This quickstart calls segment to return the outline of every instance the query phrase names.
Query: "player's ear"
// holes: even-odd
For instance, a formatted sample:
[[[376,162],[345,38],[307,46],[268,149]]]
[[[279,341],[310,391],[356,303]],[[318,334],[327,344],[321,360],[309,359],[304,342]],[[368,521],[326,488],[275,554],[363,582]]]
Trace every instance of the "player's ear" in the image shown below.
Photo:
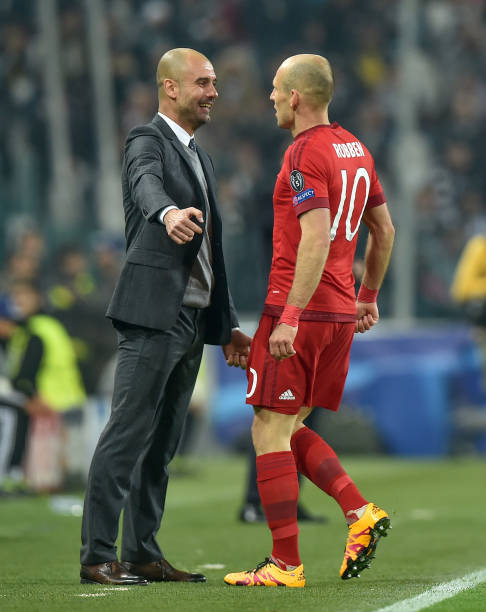
[[[293,111],[297,109],[299,102],[299,92],[296,90],[292,89],[290,93],[290,106]]]

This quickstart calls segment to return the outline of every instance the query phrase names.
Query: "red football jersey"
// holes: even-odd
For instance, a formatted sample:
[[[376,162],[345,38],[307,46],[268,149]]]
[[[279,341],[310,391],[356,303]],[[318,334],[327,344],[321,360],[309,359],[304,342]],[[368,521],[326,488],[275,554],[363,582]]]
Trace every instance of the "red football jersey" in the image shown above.
[[[374,161],[370,153],[357,138],[334,122],[332,125],[318,125],[300,133],[286,151],[284,161],[276,182],[273,199],[274,210],[273,253],[266,304],[281,306],[285,304],[293,281],[298,246],[301,238],[299,215],[314,208],[325,207],[330,209],[331,223],[331,246],[321,280],[305,310],[320,313],[330,313],[329,318],[335,321],[351,321],[356,313],[356,299],[352,267],[357,241],[358,230],[365,207],[378,206],[386,201],[374,167]]]

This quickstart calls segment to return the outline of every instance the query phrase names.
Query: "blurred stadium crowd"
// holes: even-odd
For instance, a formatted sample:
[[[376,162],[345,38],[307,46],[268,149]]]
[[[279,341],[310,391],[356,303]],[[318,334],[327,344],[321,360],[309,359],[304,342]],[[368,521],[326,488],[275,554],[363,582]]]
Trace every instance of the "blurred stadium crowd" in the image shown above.
[[[194,47],[211,58],[218,77],[219,98],[210,125],[196,135],[212,157],[219,179],[219,198],[224,221],[227,263],[233,295],[240,311],[257,314],[263,303],[271,251],[273,184],[290,135],[276,127],[273,108],[268,98],[275,69],[285,57],[305,51],[327,55],[335,69],[336,93],[329,115],[363,140],[374,156],[393,214],[397,169],[393,166],[394,152],[400,145],[397,123],[400,4],[386,0],[299,0],[103,0],[110,51],[119,152],[130,127],[151,120],[157,108],[154,74],[159,57],[171,47]],[[57,233],[49,202],[52,165],[42,62],[46,60],[39,40],[37,0],[0,0],[0,111],[5,120],[0,123],[0,291],[7,296],[19,279],[40,288],[44,296],[43,309],[61,321],[75,339],[84,382],[88,395],[99,390],[99,375],[115,350],[110,325],[102,319],[123,255],[123,237],[103,231],[94,190],[98,161],[96,147],[92,75],[88,56],[86,0],[57,0],[60,33],[62,76],[66,95],[75,178],[80,204],[79,221],[68,236]],[[458,314],[449,292],[457,260],[468,239],[476,233],[486,233],[486,178],[479,153],[486,138],[486,0],[426,0],[417,3],[418,43],[412,58],[415,107],[418,130],[416,142],[424,167],[414,201],[415,283],[414,314],[419,317],[449,317]],[[381,313],[391,315],[393,270],[382,292]],[[398,171],[408,173],[407,162]]]
[[[394,175],[390,162],[396,141],[398,22],[400,2],[343,0],[207,0],[104,0],[109,37],[120,149],[130,127],[150,120],[156,110],[154,74],[158,59],[167,48],[184,45],[201,50],[211,58],[218,74],[220,97],[210,126],[197,134],[215,161],[225,225],[228,263],[236,302],[241,310],[258,311],[263,302],[271,241],[273,183],[289,135],[277,129],[268,97],[275,69],[284,57],[300,52],[325,53],[334,65],[337,87],[330,115],[360,137],[373,153],[393,211]],[[485,139],[486,2],[482,0],[428,0],[418,3],[419,44],[414,60],[416,96],[419,100],[420,145],[429,167],[415,201],[417,250],[416,311],[417,316],[447,316],[454,312],[448,292],[455,264],[468,236],[486,226],[485,177],[478,152]],[[50,178],[49,139],[44,103],[45,98],[35,4],[28,0],[2,0],[0,4],[1,78],[0,106],[2,113],[0,162],[1,238],[3,261],[8,263],[17,247],[14,229],[29,219],[45,234],[48,256],[55,252],[56,239],[49,216],[48,187]],[[87,53],[85,3],[81,0],[58,1],[62,51],[62,63],[77,184],[82,194],[83,209],[76,237],[88,254],[94,242],[85,238],[100,228],[92,186],[97,164],[94,133],[92,84]],[[387,290],[381,303],[384,314],[391,313]]]

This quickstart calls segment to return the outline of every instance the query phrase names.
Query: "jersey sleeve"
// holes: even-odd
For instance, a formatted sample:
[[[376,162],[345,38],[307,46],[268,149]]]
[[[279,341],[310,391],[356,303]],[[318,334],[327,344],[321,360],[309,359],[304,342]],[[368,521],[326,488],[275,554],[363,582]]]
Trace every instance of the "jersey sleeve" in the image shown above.
[[[328,182],[325,161],[321,153],[305,143],[297,143],[289,156],[289,181],[292,194],[292,202],[296,217],[303,213],[316,208],[329,208]]]
[[[385,203],[386,199],[375,169],[374,164],[373,163],[373,168],[371,178],[369,196],[367,201],[366,208],[372,208],[380,205]]]

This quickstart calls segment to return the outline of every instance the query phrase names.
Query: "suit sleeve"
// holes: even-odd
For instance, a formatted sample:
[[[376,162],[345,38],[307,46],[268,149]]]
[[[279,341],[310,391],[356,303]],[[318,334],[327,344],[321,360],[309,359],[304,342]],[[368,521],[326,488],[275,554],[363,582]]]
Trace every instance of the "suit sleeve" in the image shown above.
[[[150,221],[157,217],[164,208],[178,205],[168,196],[164,189],[163,168],[164,162],[157,139],[154,135],[144,131],[145,125],[133,131],[129,136],[125,149],[125,157],[127,177],[133,201],[137,204],[145,218]]]

